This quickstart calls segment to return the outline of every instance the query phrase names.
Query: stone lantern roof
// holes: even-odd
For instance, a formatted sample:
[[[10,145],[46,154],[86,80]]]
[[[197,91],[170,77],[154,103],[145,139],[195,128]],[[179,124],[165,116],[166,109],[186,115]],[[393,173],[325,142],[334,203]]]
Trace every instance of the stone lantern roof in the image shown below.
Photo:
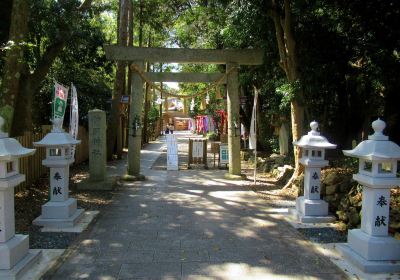
[[[70,134],[65,132],[61,127],[62,123],[62,119],[54,119],[53,122],[53,128],[50,133],[47,134],[41,141],[35,142],[34,143],[35,146],[52,147],[68,146],[73,145],[79,144],[81,141],[79,140],[75,140]]]
[[[388,136],[385,136],[382,132],[386,126],[385,122],[378,118],[372,123],[372,127],[374,130],[374,134],[369,136],[368,139],[362,142],[352,150],[344,150],[343,153],[348,156],[352,157],[356,157],[361,159],[373,161],[374,160],[393,160],[400,159],[400,146],[393,142],[388,140]]]
[[[302,136],[300,140],[293,142],[294,145],[303,148],[315,148],[328,149],[332,149],[336,148],[337,145],[330,143],[325,137],[320,135],[320,134],[317,130],[318,126],[317,122],[314,121],[310,123],[311,131],[309,131],[307,135]]]
[[[8,133],[3,132],[2,128],[4,124],[4,120],[0,115],[0,160],[5,161],[9,161],[13,159],[22,157],[34,154],[35,153],[35,149],[28,149],[23,147],[16,139],[8,137]]]

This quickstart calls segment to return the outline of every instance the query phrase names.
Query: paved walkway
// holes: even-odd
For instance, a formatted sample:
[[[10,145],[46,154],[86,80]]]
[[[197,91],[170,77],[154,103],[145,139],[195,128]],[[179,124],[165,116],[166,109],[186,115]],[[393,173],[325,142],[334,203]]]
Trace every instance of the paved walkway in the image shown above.
[[[95,225],[81,235],[79,244],[54,274],[51,279],[199,279],[346,279],[343,273],[328,260],[315,252],[311,243],[307,241],[294,229],[274,215],[276,209],[238,182],[230,182],[223,179],[224,170],[198,170],[171,171],[151,170],[151,166],[165,147],[165,143],[159,142],[147,146],[142,152],[142,169],[147,178],[145,182],[135,182],[129,183],[116,193],[113,203],[103,210]]]

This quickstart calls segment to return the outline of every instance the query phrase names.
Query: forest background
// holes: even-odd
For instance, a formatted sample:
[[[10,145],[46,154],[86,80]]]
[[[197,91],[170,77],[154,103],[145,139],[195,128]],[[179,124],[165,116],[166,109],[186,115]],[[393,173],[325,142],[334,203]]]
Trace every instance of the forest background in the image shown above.
[[[241,121],[249,128],[255,86],[260,89],[259,113],[259,144],[262,149],[272,152],[278,149],[276,130],[283,123],[290,126],[297,108],[297,134],[301,135],[308,130],[308,123],[314,120],[318,121],[323,134],[340,149],[351,148],[352,141],[359,142],[371,133],[370,123],[379,116],[388,123],[385,132],[393,141],[400,143],[400,10],[400,2],[395,0],[351,1],[319,0],[208,0],[87,0],[83,2],[76,0],[2,0],[0,6],[0,113],[7,121],[7,128],[13,136],[40,129],[41,125],[50,123],[52,90],[54,79],[68,86],[72,81],[78,90],[81,123],[87,123],[87,111],[94,108],[107,110],[110,128],[116,119],[112,109],[118,107],[120,95],[129,95],[129,74],[126,65],[106,60],[103,44],[113,44],[153,47],[211,48],[259,48],[264,50],[264,64],[257,67],[240,67],[240,92],[244,103],[241,109]],[[183,65],[180,71],[225,72],[224,66],[210,65]],[[202,84],[187,84],[180,87],[182,94],[195,94],[207,86]],[[173,65],[147,65],[149,71],[171,71]],[[150,102],[150,114],[156,122],[158,106]],[[215,91],[211,93],[212,104],[218,104]],[[210,106],[207,110],[211,113],[216,107]]]

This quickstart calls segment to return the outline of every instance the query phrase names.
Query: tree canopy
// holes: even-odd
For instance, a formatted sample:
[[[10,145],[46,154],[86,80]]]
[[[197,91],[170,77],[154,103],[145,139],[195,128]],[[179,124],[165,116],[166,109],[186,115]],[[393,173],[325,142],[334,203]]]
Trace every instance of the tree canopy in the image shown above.
[[[393,0],[356,1],[258,0],[130,0],[133,8],[132,28],[133,45],[139,46],[198,48],[262,48],[266,54],[264,64],[258,67],[241,67],[239,71],[241,93],[246,103],[241,110],[242,123],[249,126],[253,96],[253,85],[260,89],[260,129],[260,143],[264,149],[272,151],[276,149],[275,129],[283,123],[290,124],[293,101],[304,109],[304,120],[300,128],[304,133],[308,128],[308,122],[319,120],[321,131],[342,148],[349,148],[353,139],[359,141],[371,132],[369,125],[374,118],[383,117],[387,122],[387,134],[395,141],[400,142],[400,112],[397,107],[399,100],[400,82],[397,77],[400,69],[400,2]],[[81,115],[84,120],[88,110],[96,107],[109,111],[116,65],[104,58],[103,44],[118,43],[119,2],[115,0],[101,0],[85,1],[85,6],[78,0],[44,1],[40,0],[8,0],[0,2],[0,43],[1,105],[0,114],[7,115],[10,107],[19,112],[28,112],[27,118],[15,118],[10,129],[15,136],[27,129],[35,129],[48,122],[50,115],[51,88],[54,79],[67,85],[72,82],[78,87]],[[225,72],[224,66],[208,65],[181,65],[181,71]],[[293,53],[283,53],[279,45],[279,28],[284,27],[286,44],[291,33]],[[192,85],[181,85],[181,92],[194,94],[204,88],[202,84]],[[26,24],[16,21],[20,15],[12,7],[17,4],[25,7],[27,19]],[[12,38],[15,28],[24,31],[21,40],[15,42]],[[285,59],[296,59],[291,69],[284,67]],[[7,67],[13,54],[15,61],[11,72]],[[290,19],[289,25],[281,25],[285,19]],[[160,69],[160,65],[153,65],[150,69]],[[295,76],[288,74],[288,70],[297,72]],[[216,106],[210,104],[209,111],[215,110]],[[9,79],[17,81],[14,85],[9,84]],[[216,92],[210,92],[213,99]],[[276,19],[281,19],[278,26]]]

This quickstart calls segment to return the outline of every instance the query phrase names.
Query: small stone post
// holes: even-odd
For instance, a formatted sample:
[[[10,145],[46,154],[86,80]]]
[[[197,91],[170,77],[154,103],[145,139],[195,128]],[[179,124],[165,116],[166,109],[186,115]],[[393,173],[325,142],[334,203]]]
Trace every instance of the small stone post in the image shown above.
[[[240,126],[239,111],[240,107],[239,96],[238,68],[238,64],[234,63],[226,63],[227,79],[227,100],[228,122],[228,136],[229,158],[229,172],[226,176],[226,178],[233,179],[241,179],[240,145]]]
[[[130,101],[129,124],[129,130],[128,153],[128,162],[127,174],[129,178],[131,176],[137,179],[143,179],[143,175],[140,174],[140,157],[141,151],[142,129],[142,121],[143,97],[143,88],[144,82],[138,73],[132,72],[131,96]],[[138,69],[143,70],[144,68],[144,61],[134,61],[133,63]]]
[[[73,198],[69,198],[69,166],[75,161],[71,154],[71,146],[79,144],[80,140],[73,139],[70,134],[66,133],[61,127],[62,123],[62,119],[54,119],[52,131],[45,136],[41,141],[33,143],[37,147],[46,147],[46,157],[41,163],[50,168],[50,200],[46,204],[42,205],[42,215],[34,220],[33,224],[41,226],[45,226],[51,228],[63,228],[74,227],[79,220],[83,216],[84,209],[77,209],[77,201]]]
[[[388,235],[390,196],[390,189],[394,186],[400,185],[400,178],[396,177],[397,169],[397,162],[400,158],[400,147],[395,143],[391,141],[382,133],[387,124],[379,119],[371,123],[375,133],[352,150],[344,150],[343,153],[348,156],[359,158],[359,172],[353,175],[353,179],[360,183],[363,187],[362,200],[362,208],[361,229],[353,229],[348,232],[348,243],[338,247],[341,252],[352,262],[361,269],[366,272],[376,273],[381,272],[389,273],[396,272],[400,272],[400,241]]]
[[[97,181],[104,181],[106,178],[106,161],[107,157],[106,134],[106,113],[101,110],[95,109],[88,112],[89,117],[89,163],[90,181],[96,182]]]
[[[299,147],[302,149],[302,156],[299,162],[305,167],[304,182],[304,196],[301,196],[296,199],[296,210],[294,213],[299,221],[303,223],[333,222],[336,217],[328,215],[328,204],[326,201],[322,200],[320,194],[321,190],[320,186],[321,168],[328,165],[328,161],[324,159],[325,157],[325,149],[332,149],[336,148],[336,145],[329,143],[325,137],[321,136],[317,129],[319,124],[315,121],[310,123],[311,131],[306,135],[302,136],[300,140],[292,144]]]
[[[19,173],[19,158],[31,155],[36,151],[33,149],[27,149],[21,146],[17,140],[8,137],[8,134],[2,131],[2,127],[4,123],[4,119],[0,116],[0,279],[19,279],[25,271],[36,262],[41,253],[41,250],[29,250],[29,235],[15,234],[14,195],[14,187],[26,180],[24,175]]]

